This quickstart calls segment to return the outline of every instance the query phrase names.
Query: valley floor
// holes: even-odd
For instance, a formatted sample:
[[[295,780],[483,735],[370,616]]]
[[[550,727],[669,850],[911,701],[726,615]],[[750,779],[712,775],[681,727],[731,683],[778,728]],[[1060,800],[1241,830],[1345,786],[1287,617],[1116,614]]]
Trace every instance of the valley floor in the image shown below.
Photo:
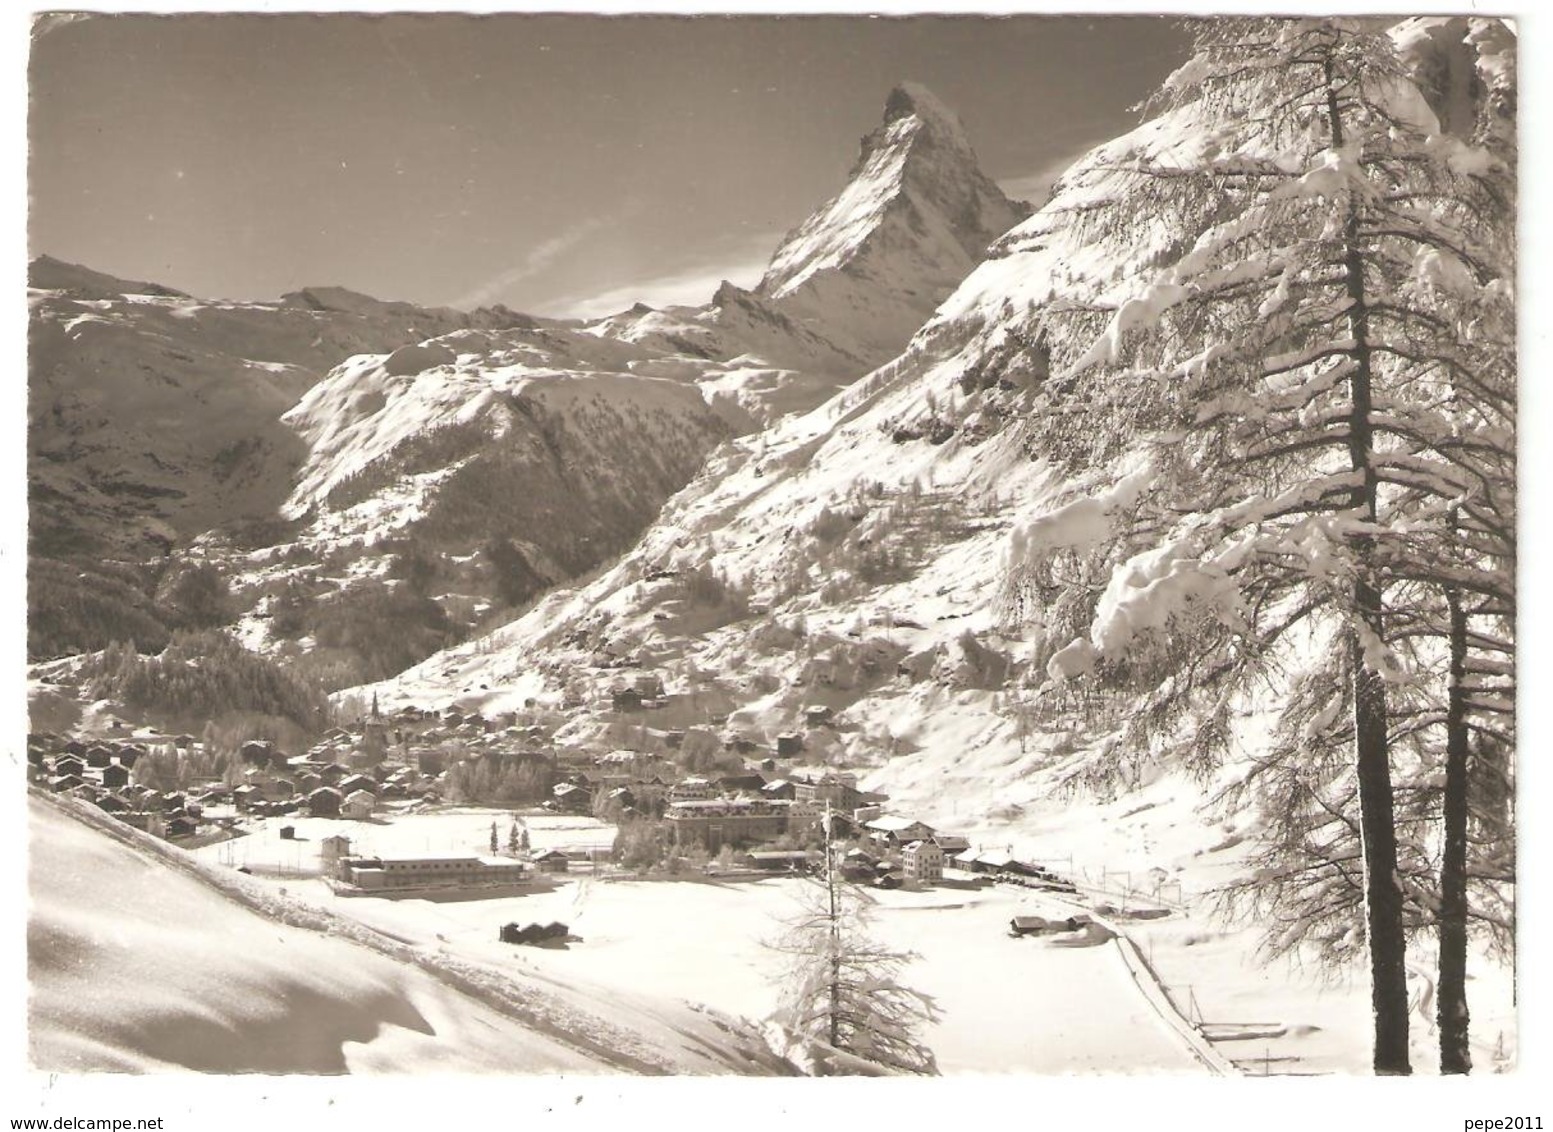
[[[31,1047],[35,1064],[57,1068],[411,1072],[434,1067],[510,1072],[727,1072],[741,1065],[770,1072],[748,1045],[779,1003],[788,958],[772,947],[818,885],[800,876],[641,880],[584,871],[541,878],[523,895],[435,899],[338,896],[325,882],[319,854],[324,838],[344,832],[358,853],[487,853],[493,821],[503,843],[512,818],[503,810],[457,807],[359,822],[309,818],[261,821],[245,836],[193,851],[135,848],[139,833],[102,836],[117,824],[80,806],[98,832],[38,798],[32,802]],[[1367,1002],[1361,978],[1333,979],[1254,956],[1253,929],[1223,930],[1195,900],[1154,919],[1130,918],[1125,909],[1151,906],[1090,891],[1087,901],[1128,938],[1094,943],[1073,936],[1012,937],[1012,916],[1066,917],[1079,907],[1056,896],[951,872],[943,885],[926,890],[869,890],[871,935],[914,956],[901,980],[934,999],[942,1016],[924,1035],[944,1074],[1013,1073],[1059,1074],[1364,1073],[1368,1054]],[[1504,1068],[1515,1055],[1510,973],[1482,964],[1472,992],[1480,1069]],[[524,815],[535,849],[608,850],[615,828],[587,817]],[[556,950],[499,943],[503,924],[565,922],[578,940]],[[1427,982],[1414,1016],[1418,1070],[1430,1071]],[[224,877],[251,894],[236,904],[209,887]],[[294,911],[279,924],[255,912],[269,902]],[[292,926],[305,911],[327,934]],[[1203,1025],[1211,1046],[1181,1016]],[[1509,1056],[1495,1056],[1508,1031]]]
[[[802,907],[802,889],[816,882],[785,878],[725,882],[607,880],[584,875],[569,879],[551,892],[476,901],[345,899],[334,897],[320,881],[307,881],[298,892],[409,943],[506,969],[518,968],[568,986],[592,985],[618,993],[683,999],[759,1022],[777,1007],[787,957],[769,947]],[[1007,888],[881,892],[870,918],[873,934],[884,943],[917,953],[902,980],[935,999],[943,1018],[926,1036],[944,1073],[1203,1072],[1203,1066],[1139,993],[1114,943],[1062,949],[1042,940],[1011,938],[1007,923],[1014,914],[1066,915],[1069,910]],[[496,941],[504,922],[565,922],[582,939],[565,950],[513,947]]]
[[[556,887],[523,895],[477,900],[338,898],[319,877],[317,846],[326,837],[343,831],[360,851],[390,854],[483,850],[493,821],[503,838],[510,818],[498,810],[454,809],[365,823],[317,819],[292,820],[294,839],[280,839],[276,821],[243,838],[197,851],[209,860],[252,869],[272,883],[408,944],[509,971],[518,969],[565,986],[595,985],[600,992],[667,998],[703,1004],[760,1023],[777,1007],[785,958],[770,947],[802,905],[803,889],[815,882],[792,878],[728,881],[639,881],[579,875],[555,878]],[[1115,942],[1084,948],[1058,948],[1046,940],[1011,938],[1007,923],[1014,914],[1068,915],[1073,907],[1015,888],[962,882],[924,892],[873,891],[872,930],[885,944],[918,955],[905,974],[908,984],[934,997],[943,1015],[928,1038],[944,1072],[1203,1072],[1202,1063],[1141,993]],[[608,848],[614,828],[585,818],[531,816],[524,818],[535,848]],[[564,951],[512,947],[496,942],[498,928],[506,922],[564,922],[583,940]]]
[[[336,897],[320,879],[316,845],[332,833],[346,833],[360,852],[487,852],[492,822],[505,840],[511,818],[502,810],[455,807],[366,823],[321,819],[291,819],[297,840],[281,840],[274,820],[247,837],[197,850],[207,860],[252,868],[270,883],[420,948],[613,996],[642,996],[703,1004],[761,1025],[778,1003],[783,957],[768,947],[801,906],[803,879],[639,881],[574,874],[553,878],[554,887],[524,895],[465,901]],[[1250,1074],[1363,1074],[1369,1063],[1369,1014],[1363,972],[1332,972],[1257,955],[1256,925],[1230,927],[1216,921],[1206,887],[1239,868],[1233,836],[1220,851],[1196,856],[1186,846],[1202,838],[1169,782],[1162,782],[1139,798],[1027,809],[1014,831],[961,817],[944,819],[989,846],[1008,838],[1075,879],[1091,905],[1169,910],[1163,919],[1111,919],[1134,943],[1141,980],[1170,1017],[1201,1023],[1221,1061]],[[928,1039],[944,1072],[1204,1072],[1204,1065],[1143,994],[1116,942],[1090,948],[1057,948],[1046,939],[1009,937],[1008,920],[1015,915],[1066,916],[1076,909],[1054,897],[1004,885],[971,886],[967,875],[957,885],[920,892],[871,890],[873,932],[883,943],[919,955],[902,976],[907,984],[935,997],[943,1013]],[[1514,1059],[1513,974],[1508,968],[1476,956],[1472,985],[1476,1061],[1487,1072]],[[608,850],[615,828],[586,817],[524,816],[535,849]],[[508,922],[564,922],[583,940],[563,952],[498,944],[497,929]],[[1415,1070],[1433,1072],[1433,1018],[1426,956],[1415,964]],[[1155,901],[1141,892],[1144,859],[1180,864]],[[1093,863],[1109,860],[1132,868],[1125,878],[1103,876]],[[1051,853],[1059,845],[1078,855],[1067,861]]]

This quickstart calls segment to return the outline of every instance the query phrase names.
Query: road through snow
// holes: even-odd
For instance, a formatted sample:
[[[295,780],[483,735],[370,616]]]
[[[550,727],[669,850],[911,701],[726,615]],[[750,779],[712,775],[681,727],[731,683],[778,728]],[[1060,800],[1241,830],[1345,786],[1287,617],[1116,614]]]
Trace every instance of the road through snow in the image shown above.
[[[1204,1073],[1205,1067],[1141,994],[1114,940],[1090,947],[1060,947],[1041,937],[1013,938],[1008,932],[1008,919],[1019,913],[1061,918],[1071,914],[1071,908],[1003,888],[961,892],[885,893],[876,920],[881,937],[921,955],[908,974],[913,986],[936,997],[945,1014],[931,1041],[943,1072],[1140,1073]]]

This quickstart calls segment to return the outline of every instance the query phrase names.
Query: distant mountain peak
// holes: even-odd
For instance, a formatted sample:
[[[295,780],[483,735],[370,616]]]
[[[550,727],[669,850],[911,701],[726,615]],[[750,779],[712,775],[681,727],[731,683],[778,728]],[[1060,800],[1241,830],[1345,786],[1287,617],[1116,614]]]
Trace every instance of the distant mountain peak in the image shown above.
[[[956,114],[920,83],[901,82],[887,95],[882,124],[862,140],[859,157],[843,190],[783,239],[755,293],[784,305],[801,321],[825,321],[827,316],[842,319],[855,338],[856,352],[882,361],[900,350],[915,329],[980,260],[989,243],[1029,214],[1029,205],[1009,200],[981,170],[965,130]]]
[[[29,262],[28,286],[39,289],[71,292],[87,298],[113,298],[128,294],[145,294],[175,298],[187,298],[186,293],[158,283],[123,279],[42,253]]]

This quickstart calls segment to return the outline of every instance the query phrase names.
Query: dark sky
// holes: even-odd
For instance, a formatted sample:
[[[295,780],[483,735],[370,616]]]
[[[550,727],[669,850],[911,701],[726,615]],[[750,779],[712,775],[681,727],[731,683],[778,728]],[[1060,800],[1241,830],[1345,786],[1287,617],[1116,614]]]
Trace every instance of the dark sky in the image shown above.
[[[923,82],[961,115],[989,175],[1024,196],[1074,155],[1136,122],[1129,109],[1184,57],[1185,34],[1163,17],[712,17],[392,15],[101,16],[54,24],[35,35],[31,63],[30,250],[210,297],[266,298],[309,284],[340,284],[386,298],[462,305],[495,302],[538,312],[622,307],[634,298],[704,300],[722,275],[750,285],[782,234],[840,188],[863,136],[879,122],[887,91],[902,78]]]

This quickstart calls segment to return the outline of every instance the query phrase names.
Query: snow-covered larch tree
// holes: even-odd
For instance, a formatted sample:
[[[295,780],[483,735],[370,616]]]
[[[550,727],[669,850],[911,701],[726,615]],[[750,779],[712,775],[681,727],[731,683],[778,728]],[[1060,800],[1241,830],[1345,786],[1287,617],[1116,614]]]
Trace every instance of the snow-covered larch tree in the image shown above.
[[[899,977],[914,955],[887,947],[869,935],[866,900],[839,875],[831,845],[826,845],[824,870],[819,887],[808,892],[805,906],[770,946],[790,960],[780,976],[786,992],[774,1019],[795,1059],[819,1076],[909,1074],[936,1075],[936,1060],[920,1031],[940,1017],[934,999],[902,984]]]
[[[1399,862],[1410,939],[1438,932],[1437,1015],[1442,1073],[1470,1071],[1466,974],[1469,933],[1476,931],[1504,953],[1513,948],[1513,784],[1515,496],[1515,405],[1514,308],[1507,281],[1514,271],[1514,37],[1496,20],[1411,21],[1392,33],[1399,42],[1432,34],[1470,46],[1468,74],[1440,74],[1435,93],[1477,87],[1476,121],[1455,123],[1476,146],[1470,222],[1455,224],[1454,238],[1470,240],[1474,259],[1493,271],[1447,272],[1426,258],[1426,270],[1397,273],[1387,305],[1412,333],[1384,339],[1414,367],[1436,369],[1437,379],[1378,407],[1379,430],[1397,440],[1376,457],[1392,524],[1377,549],[1387,582],[1385,640],[1393,660],[1388,746],[1396,792]],[[1280,946],[1315,940],[1332,953],[1352,938],[1357,879],[1344,868],[1357,860],[1361,838],[1335,749],[1350,737],[1328,722],[1314,727],[1341,668],[1337,662],[1306,677],[1287,699],[1283,726],[1243,783],[1237,801],[1260,792],[1259,807],[1281,815],[1280,831],[1258,854],[1259,872],[1236,891],[1265,919]]]
[[[1504,155],[1445,132],[1385,33],[1364,20],[1233,20],[1204,25],[1192,60],[1164,85],[1155,138],[1116,166],[1078,221],[1102,243],[1153,250],[1093,294],[1047,306],[1037,321],[1053,367],[1033,429],[1035,448],[1077,467],[1125,466],[1144,486],[1112,496],[1108,570],[1096,573],[1087,634],[1053,653],[1048,669],[1057,683],[1123,671],[1146,698],[1121,746],[1154,743],[1193,710],[1192,753],[1210,761],[1228,747],[1230,701],[1323,669],[1344,682],[1324,696],[1283,691],[1285,754],[1311,751],[1340,735],[1349,764],[1288,779],[1303,816],[1320,810],[1354,834],[1358,858],[1310,861],[1323,884],[1347,875],[1359,886],[1362,920],[1352,926],[1369,951],[1376,1072],[1410,1073],[1406,955],[1410,872],[1422,839],[1398,847],[1394,701],[1427,702],[1424,676],[1398,651],[1392,624],[1413,624],[1420,587],[1433,584],[1485,596],[1492,616],[1512,594],[1514,481],[1513,228]]]

